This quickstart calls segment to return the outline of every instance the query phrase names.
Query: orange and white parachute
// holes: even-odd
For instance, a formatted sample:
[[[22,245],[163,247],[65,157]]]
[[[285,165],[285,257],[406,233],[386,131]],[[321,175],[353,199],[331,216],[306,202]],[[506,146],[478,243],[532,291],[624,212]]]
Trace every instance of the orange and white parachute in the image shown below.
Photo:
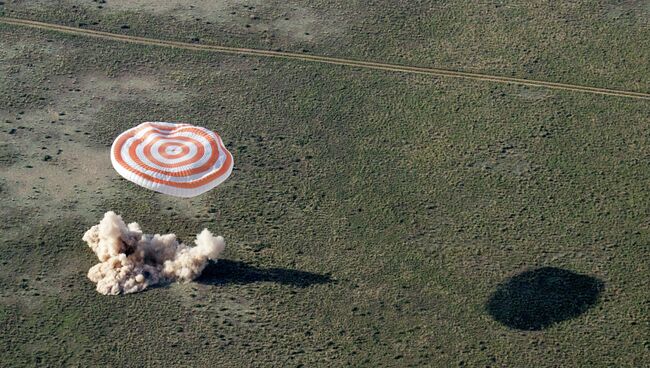
[[[145,122],[119,135],[114,142],[111,149],[111,162],[118,173],[126,179],[146,188],[165,194],[181,197],[192,197],[203,193],[219,185],[230,176],[234,163],[231,153],[227,150],[218,134],[207,129],[187,124],[179,124],[163,122]]]

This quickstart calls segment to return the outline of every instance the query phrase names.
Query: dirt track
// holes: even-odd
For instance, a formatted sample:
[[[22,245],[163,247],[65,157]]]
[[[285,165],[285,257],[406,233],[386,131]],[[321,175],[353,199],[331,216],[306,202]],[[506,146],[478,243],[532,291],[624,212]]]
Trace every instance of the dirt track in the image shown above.
[[[309,55],[285,52],[221,46],[196,44],[116,34],[112,33],[64,26],[28,20],[0,17],[0,22],[13,25],[22,26],[77,35],[138,44],[177,48],[189,50],[281,58],[348,66],[361,68],[399,72],[428,75],[440,77],[448,77],[469,79],[546,88],[630,98],[650,100],[650,94],[637,92],[543,81],[455,71],[435,68],[428,68],[336,58],[314,55]]]

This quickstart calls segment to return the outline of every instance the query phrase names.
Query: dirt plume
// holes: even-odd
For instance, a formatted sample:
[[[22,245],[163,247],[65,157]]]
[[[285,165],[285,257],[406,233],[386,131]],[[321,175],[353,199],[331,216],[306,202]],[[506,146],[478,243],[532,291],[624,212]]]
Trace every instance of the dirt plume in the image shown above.
[[[97,285],[96,291],[106,295],[126,294],[141,291],[152,285],[176,281],[187,282],[199,276],[210,260],[216,260],[225,248],[224,237],[214,236],[207,228],[197,235],[194,248],[178,242],[175,234],[153,235],[144,234],[136,222],[126,225],[119,215],[109,210],[98,225],[93,226],[84,234],[83,239],[97,256],[100,262],[91,268],[88,273],[88,278]]]

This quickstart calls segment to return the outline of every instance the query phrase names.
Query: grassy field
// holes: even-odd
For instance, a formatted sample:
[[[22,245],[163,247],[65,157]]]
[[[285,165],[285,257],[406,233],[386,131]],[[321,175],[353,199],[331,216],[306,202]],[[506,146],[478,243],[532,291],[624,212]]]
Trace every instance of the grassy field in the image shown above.
[[[104,41],[0,24],[0,339],[0,366],[348,366],[639,367],[650,361],[650,263],[650,102],[641,100],[261,58],[220,55]],[[105,1],[4,1],[3,15],[156,38],[280,50],[471,71],[650,93],[650,6],[647,1],[599,2],[459,2],[227,1],[168,1],[169,5],[151,6],[152,2],[111,0]],[[108,297],[97,294],[85,273],[97,260],[80,238],[109,209],[153,232],[174,232],[187,241],[206,226],[227,239],[226,259],[210,266],[196,283],[170,285],[127,296]],[[120,131],[150,120],[189,122],[219,131],[236,161],[232,178],[215,190],[193,199],[178,199],[150,192],[123,180],[112,170],[107,148]]]

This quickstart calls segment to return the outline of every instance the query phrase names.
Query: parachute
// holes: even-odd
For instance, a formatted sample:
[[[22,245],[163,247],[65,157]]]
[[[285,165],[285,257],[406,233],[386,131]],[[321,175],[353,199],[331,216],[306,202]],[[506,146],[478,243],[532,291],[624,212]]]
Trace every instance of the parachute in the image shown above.
[[[226,180],[231,174],[234,163],[232,155],[225,147],[219,135],[205,128],[181,123],[155,122],[145,122],[120,134],[115,140],[111,148],[111,161],[114,168],[122,177],[143,187],[165,194],[181,197],[193,197],[212,189]]]

